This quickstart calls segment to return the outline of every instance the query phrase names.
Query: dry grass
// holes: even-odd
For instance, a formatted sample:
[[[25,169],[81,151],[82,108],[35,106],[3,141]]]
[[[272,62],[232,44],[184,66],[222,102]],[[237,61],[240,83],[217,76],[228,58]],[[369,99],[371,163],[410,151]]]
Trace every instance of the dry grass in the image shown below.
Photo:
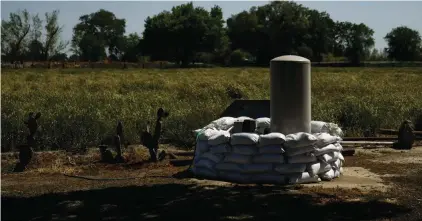
[[[144,129],[147,120],[154,120],[158,107],[164,107],[170,111],[170,116],[165,122],[164,138],[174,144],[191,148],[193,141],[192,130],[203,126],[216,118],[232,101],[225,91],[230,87],[238,90],[248,99],[269,99],[269,74],[267,68],[213,68],[211,69],[177,69],[167,70],[145,69],[111,70],[101,69],[27,70],[3,70],[2,75],[1,89],[2,105],[2,145],[8,144],[14,132],[18,133],[18,143],[24,142],[27,131],[22,122],[29,111],[39,111],[43,114],[40,120],[41,127],[39,137],[48,146],[59,139],[69,139],[69,130],[73,131],[76,146],[86,143],[96,143],[114,132],[117,120],[122,120],[127,139],[134,143],[139,143],[139,132]],[[348,136],[360,135],[363,130],[374,127],[397,128],[403,120],[408,118],[415,120],[422,109],[422,89],[419,84],[422,80],[422,68],[312,68],[312,111],[313,119],[340,123]]]

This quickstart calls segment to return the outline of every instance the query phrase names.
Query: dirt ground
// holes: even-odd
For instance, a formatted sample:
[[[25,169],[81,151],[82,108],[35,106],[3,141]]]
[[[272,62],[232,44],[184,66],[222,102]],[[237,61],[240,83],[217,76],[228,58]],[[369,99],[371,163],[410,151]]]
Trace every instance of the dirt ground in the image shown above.
[[[386,148],[365,150],[359,148],[354,156],[347,157],[343,176],[330,182],[290,186],[270,185],[244,185],[218,181],[213,181],[194,178],[185,170],[189,167],[173,167],[166,161],[155,164],[143,163],[147,156],[141,148],[133,147],[124,153],[128,163],[116,165],[107,165],[95,162],[100,158],[95,151],[84,155],[68,155],[63,152],[49,152],[36,155],[27,172],[15,174],[9,172],[16,161],[16,154],[2,154],[1,190],[2,208],[2,220],[144,220],[148,219],[159,220],[273,220],[277,219],[302,220],[422,220],[422,147],[416,147],[409,151],[399,151]],[[132,178],[124,180],[89,180],[66,176],[62,174],[81,175],[97,178]]]

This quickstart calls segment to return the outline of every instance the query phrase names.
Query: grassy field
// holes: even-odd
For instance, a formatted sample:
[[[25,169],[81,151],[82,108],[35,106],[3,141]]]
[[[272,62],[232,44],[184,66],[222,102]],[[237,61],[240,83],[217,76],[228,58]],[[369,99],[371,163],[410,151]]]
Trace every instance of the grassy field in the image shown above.
[[[46,145],[61,139],[68,139],[70,128],[73,133],[75,145],[97,142],[114,132],[118,120],[122,120],[126,137],[132,143],[139,143],[139,132],[145,128],[147,120],[153,121],[158,108],[162,107],[170,111],[170,116],[164,123],[164,138],[181,147],[191,147],[193,142],[192,130],[203,126],[215,119],[233,101],[226,92],[229,87],[237,89],[248,99],[269,99],[269,68],[212,68],[210,69],[130,69],[126,70],[72,69],[45,70],[41,69],[3,70],[1,85],[1,117],[2,145],[7,145],[13,136],[17,136],[18,143],[24,143],[27,132],[23,121],[29,112],[42,112],[39,136]],[[403,120],[408,119],[415,121],[422,120],[422,68],[312,68],[312,119],[339,123],[348,136],[361,135],[364,130],[377,127],[397,128]]]

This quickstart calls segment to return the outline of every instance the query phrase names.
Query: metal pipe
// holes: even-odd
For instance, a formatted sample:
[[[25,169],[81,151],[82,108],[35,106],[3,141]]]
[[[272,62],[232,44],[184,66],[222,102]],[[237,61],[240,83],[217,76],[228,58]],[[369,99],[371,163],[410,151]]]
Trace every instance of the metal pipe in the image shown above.
[[[285,134],[289,134],[299,132],[305,132],[310,133],[311,129],[310,125],[311,119],[311,69],[310,62],[308,59],[298,56],[288,55],[275,58],[270,61],[270,77],[271,83],[270,100],[271,132],[279,132]]]

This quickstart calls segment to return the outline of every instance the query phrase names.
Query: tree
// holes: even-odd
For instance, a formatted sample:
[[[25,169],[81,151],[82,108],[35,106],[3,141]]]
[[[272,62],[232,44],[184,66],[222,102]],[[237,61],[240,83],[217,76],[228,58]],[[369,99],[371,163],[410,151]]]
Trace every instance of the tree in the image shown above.
[[[2,20],[1,35],[1,47],[2,57],[8,59],[6,60],[12,61],[23,60],[24,52],[27,47],[31,25],[30,24],[30,13],[26,10],[21,11],[17,11],[16,13],[9,13],[9,21]]]
[[[115,55],[120,53],[124,36],[126,23],[125,19],[119,19],[111,12],[102,9],[94,13],[88,15],[84,15],[79,18],[79,23],[73,28],[72,47],[72,51],[78,55],[83,60],[98,61],[106,58],[106,48],[109,53]]]
[[[121,55],[121,60],[126,61],[132,62],[136,62],[139,60],[139,56],[141,55],[140,51],[141,47],[140,42],[141,44],[141,39],[139,35],[136,33],[131,33],[130,35],[124,36],[121,48],[121,50],[120,57]]]
[[[192,2],[174,7],[170,11],[164,11],[152,17],[148,17],[145,22],[145,28],[143,34],[143,41],[145,52],[150,55],[153,60],[165,60],[174,61],[181,64],[182,67],[185,67],[194,60],[197,53],[202,52],[221,52],[224,46],[227,42],[224,38],[225,33],[223,29],[223,24],[221,8],[217,6],[213,7],[210,12],[201,7],[194,7]]]
[[[388,58],[395,60],[402,61],[413,61],[418,60],[421,52],[422,40],[419,31],[411,29],[405,26],[401,26],[392,29],[384,38],[387,42],[389,46],[384,50],[388,53]]]
[[[335,32],[336,50],[338,54],[339,50],[348,60],[354,64],[358,64],[369,54],[370,48],[372,48],[374,44],[374,39],[373,37],[374,31],[364,24],[362,23],[356,24],[349,22],[337,22],[335,26]]]
[[[40,61],[43,60],[42,52],[43,50],[43,45],[41,41],[42,33],[42,20],[40,19],[38,14],[36,14],[36,15],[32,17],[32,27],[30,33],[30,40],[29,47],[27,51],[27,56],[26,56],[28,60],[36,61]]]
[[[69,42],[61,41],[60,39],[60,35],[63,29],[63,26],[59,26],[58,21],[58,17],[59,11],[57,10],[52,11],[54,12],[49,13],[45,13],[45,17],[46,21],[45,30],[46,35],[44,39],[43,44],[42,56],[44,61],[48,61],[49,60],[53,57],[57,55],[60,55],[63,50],[67,47],[68,43]]]

